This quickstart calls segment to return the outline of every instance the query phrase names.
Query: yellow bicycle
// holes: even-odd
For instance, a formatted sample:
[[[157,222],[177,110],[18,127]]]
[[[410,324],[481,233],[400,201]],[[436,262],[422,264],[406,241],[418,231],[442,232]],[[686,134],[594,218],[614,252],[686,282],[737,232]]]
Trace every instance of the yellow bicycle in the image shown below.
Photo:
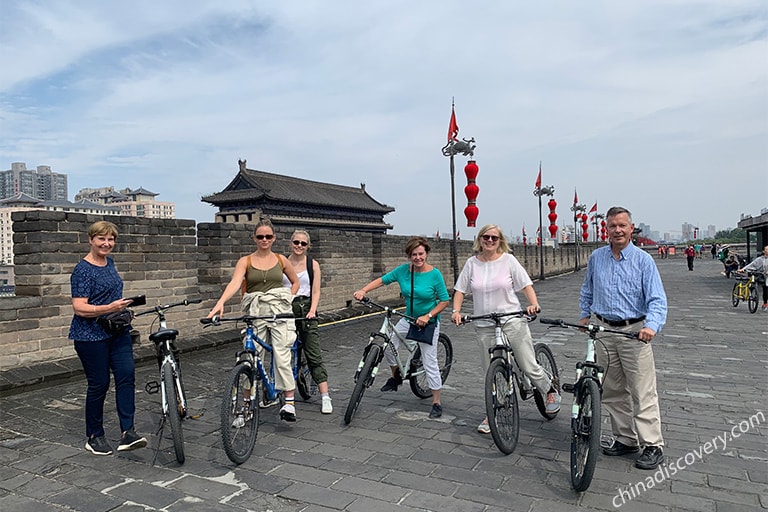
[[[733,287],[732,294],[732,306],[737,307],[740,301],[747,301],[749,313],[755,313],[758,308],[758,296],[756,280],[754,272],[749,272],[746,276],[742,274],[736,274],[736,282]]]

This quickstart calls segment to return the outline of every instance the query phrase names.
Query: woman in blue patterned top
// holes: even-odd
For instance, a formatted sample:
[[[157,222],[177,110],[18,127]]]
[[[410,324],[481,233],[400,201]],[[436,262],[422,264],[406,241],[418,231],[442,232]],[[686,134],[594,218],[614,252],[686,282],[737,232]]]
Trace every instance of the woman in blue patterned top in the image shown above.
[[[70,278],[74,315],[68,337],[74,341],[74,347],[81,361],[87,380],[85,411],[87,440],[85,448],[95,455],[111,455],[112,448],[106,439],[103,424],[103,411],[105,398],[110,385],[110,370],[114,376],[116,406],[122,433],[118,451],[131,450],[146,446],[148,440],[137,435],[134,429],[135,397],[135,372],[132,343],[128,327],[118,334],[108,334],[96,321],[99,316],[120,311],[131,304],[131,300],[122,298],[123,284],[112,259],[108,257],[114,247],[118,229],[112,222],[100,221],[91,225],[88,231],[90,251],[76,266]]]
[[[427,381],[432,392],[433,403],[429,418],[439,418],[442,414],[440,392],[442,384],[437,357],[437,341],[439,334],[439,316],[448,304],[450,298],[441,272],[426,261],[430,248],[428,241],[420,236],[409,239],[404,251],[411,262],[399,266],[379,278],[375,279],[353,294],[356,300],[364,299],[366,293],[382,286],[397,282],[406,301],[406,315],[416,317],[416,324],[422,327],[431,321],[437,323],[431,344],[420,343],[421,350]],[[392,371],[392,375],[381,389],[383,391],[396,391],[403,381],[393,355],[387,350],[387,359]],[[410,324],[403,317],[396,325],[397,330],[403,337],[407,334]],[[395,348],[399,348],[399,339],[393,336],[391,340]]]

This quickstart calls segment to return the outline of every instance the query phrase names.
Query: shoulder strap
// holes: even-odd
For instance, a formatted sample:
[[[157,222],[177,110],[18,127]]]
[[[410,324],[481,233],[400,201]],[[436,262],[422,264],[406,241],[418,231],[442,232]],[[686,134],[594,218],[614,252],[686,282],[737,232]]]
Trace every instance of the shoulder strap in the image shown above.
[[[241,287],[241,294],[243,295],[246,293],[247,289],[247,278],[248,272],[251,266],[251,260],[250,253],[247,258],[247,265],[245,273]]]
[[[308,277],[309,281],[310,291],[310,298],[312,295],[312,288],[314,275],[313,266],[313,260],[311,256],[307,255],[306,258],[306,264]]]

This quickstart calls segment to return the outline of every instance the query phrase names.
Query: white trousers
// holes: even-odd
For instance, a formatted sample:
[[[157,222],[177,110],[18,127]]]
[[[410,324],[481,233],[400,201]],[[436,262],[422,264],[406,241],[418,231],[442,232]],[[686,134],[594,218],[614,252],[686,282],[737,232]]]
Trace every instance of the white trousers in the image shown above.
[[[431,345],[424,343],[419,343],[419,347],[421,351],[423,364],[427,378],[428,384],[431,390],[438,390],[442,388],[442,382],[437,359],[437,348],[440,325],[438,323],[435,329]],[[396,331],[404,337],[407,333],[411,324],[405,319],[401,319],[395,326]],[[387,361],[390,366],[397,366],[394,354],[389,349],[385,352]],[[399,352],[400,348],[400,339],[396,336],[392,336],[391,341],[392,344]]]

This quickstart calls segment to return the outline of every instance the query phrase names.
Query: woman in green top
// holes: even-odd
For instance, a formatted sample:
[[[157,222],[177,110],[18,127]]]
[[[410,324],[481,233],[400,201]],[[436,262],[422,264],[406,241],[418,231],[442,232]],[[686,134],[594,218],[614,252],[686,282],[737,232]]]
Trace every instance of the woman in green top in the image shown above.
[[[399,266],[379,278],[375,279],[353,294],[356,300],[362,300],[368,292],[382,286],[397,282],[406,301],[406,315],[416,318],[416,325],[423,326],[430,322],[437,323],[431,344],[421,343],[420,347],[423,359],[423,363],[433,398],[433,403],[430,418],[436,418],[442,415],[440,392],[442,384],[437,357],[437,341],[439,334],[439,315],[448,304],[450,298],[441,272],[426,261],[431,248],[427,240],[421,237],[415,237],[410,239],[405,248],[405,252],[410,262]],[[393,354],[387,351],[387,359],[392,371],[392,376],[382,388],[382,391],[396,391],[403,381],[395,362]],[[403,317],[396,325],[396,329],[404,338],[411,324]],[[396,336],[391,341],[397,350],[400,342]]]
[[[255,316],[264,316],[285,313],[292,314],[292,298],[297,293],[299,285],[298,276],[292,265],[281,255],[274,253],[271,249],[275,239],[274,228],[269,220],[261,220],[256,226],[253,237],[257,245],[256,251],[239,259],[234,270],[232,278],[218,301],[207,317],[223,315],[225,303],[239,291],[243,292],[241,307],[244,313]],[[291,367],[291,348],[296,338],[294,321],[280,320],[273,322],[256,322],[256,335],[272,344],[275,369],[275,386],[284,391],[285,405],[281,408],[280,417],[285,421],[296,421],[294,398],[295,384]],[[290,289],[283,287],[282,275],[287,277],[292,285]]]

